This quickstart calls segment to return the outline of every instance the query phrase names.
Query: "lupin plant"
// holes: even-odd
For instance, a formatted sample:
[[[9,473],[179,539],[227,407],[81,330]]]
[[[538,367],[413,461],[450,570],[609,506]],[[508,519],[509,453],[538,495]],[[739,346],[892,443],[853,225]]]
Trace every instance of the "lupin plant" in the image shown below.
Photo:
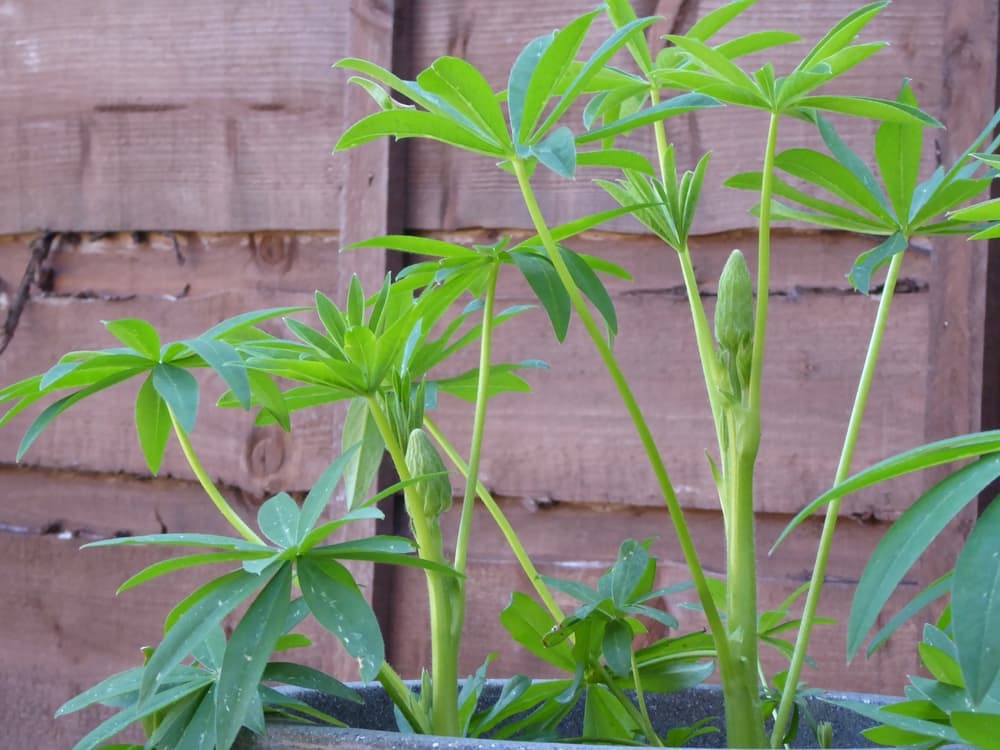
[[[102,702],[122,709],[77,745],[94,748],[133,722],[141,723],[152,747],[230,747],[241,727],[261,731],[266,711],[337,722],[268,686],[273,683],[304,685],[351,697],[352,692],[332,677],[272,657],[307,641],[290,631],[311,615],[358,659],[362,680],[378,679],[394,700],[401,727],[421,733],[549,739],[574,704],[583,701],[585,740],[671,746],[712,730],[705,723],[658,733],[644,695],[694,686],[716,672],[724,693],[727,740],[732,747],[780,747],[790,740],[803,709],[801,676],[842,496],[859,488],[945,462],[986,455],[922,497],[875,554],[848,626],[852,652],[858,649],[893,587],[945,523],[1000,471],[1000,434],[984,433],[917,448],[849,478],[852,459],[902,263],[913,237],[997,231],[982,224],[997,218],[993,204],[950,213],[987,190],[999,167],[993,120],[955,165],[919,182],[925,129],[941,125],[921,109],[906,81],[894,100],[826,93],[824,87],[882,50],[884,43],[855,40],[888,3],[866,4],[837,23],[785,74],[768,64],[745,71],[743,58],[801,42],[789,31],[759,31],[716,41],[756,0],[734,0],[702,17],[684,34],[646,40],[656,17],[638,18],[627,0],[609,1],[528,44],[513,63],[506,88],[498,92],[472,64],[456,57],[439,58],[411,82],[363,59],[336,64],[372,95],[378,110],[342,133],[337,152],[386,137],[431,139],[489,158],[517,184],[535,235],[469,247],[433,238],[399,235],[371,238],[346,249],[386,248],[421,257],[369,296],[355,278],[342,305],[318,291],[313,307],[262,310],[226,321],[193,338],[163,344],[157,331],[140,319],[106,323],[120,347],[69,353],[48,371],[0,390],[0,403],[11,403],[0,424],[53,394],[61,394],[30,424],[18,459],[57,416],[81,400],[134,377],[144,379],[135,406],[137,435],[151,473],[157,473],[171,435],[177,440],[193,472],[236,535],[169,534],[108,540],[91,546],[168,544],[200,551],[155,564],[125,582],[123,590],[183,568],[220,563],[231,568],[181,601],[166,619],[163,640],[138,667],[103,682],[62,707],[61,714]],[[625,540],[615,563],[594,587],[542,576],[478,475],[489,400],[500,392],[529,390],[518,372],[540,362],[497,363],[492,354],[493,331],[528,308],[496,309],[498,276],[513,271],[525,278],[562,342],[575,312],[619,392],[659,486],[708,629],[636,646],[645,619],[676,629],[678,621],[650,604],[670,590],[655,590],[656,564],[648,542]],[[871,293],[873,274],[888,266],[833,486],[789,525],[830,504],[802,614],[793,614],[795,596],[773,612],[758,612],[754,523],[756,460],[761,441],[761,393],[768,320],[771,225],[783,219],[881,238],[849,271],[859,293]],[[707,468],[720,497],[727,557],[724,581],[706,576],[661,452],[613,348],[619,321],[601,275],[629,278],[626,269],[571,249],[575,236],[630,215],[671,248],[682,271],[717,445]],[[255,530],[234,511],[201,464],[192,440],[199,403],[198,368],[212,368],[229,388],[220,406],[258,410],[258,422],[290,429],[294,412],[336,402],[348,403],[342,451],[301,504],[282,492],[261,506]],[[759,171],[729,177],[728,186],[758,193],[755,281],[740,250],[732,253],[721,275],[713,324],[703,308],[689,242],[710,158],[704,153],[691,171],[679,172],[667,122],[724,107],[757,109],[769,122]],[[467,559],[473,510],[479,502],[492,514],[538,597],[516,592],[500,620],[515,641],[569,676],[542,684],[512,677],[493,708],[477,707],[487,663],[459,689],[458,656],[465,619]],[[939,582],[902,613],[905,617],[944,592],[952,595],[955,627],[944,621],[927,636],[967,686],[970,702],[987,707],[1000,662],[997,620],[969,615],[978,600],[1000,601],[998,563],[984,552],[1000,511],[984,517],[958,564],[977,573]],[[387,662],[378,623],[343,560],[413,565],[427,574],[432,662],[417,696]],[[595,167],[604,170],[594,182],[620,206],[555,227],[546,220],[532,178],[541,167],[569,179]],[[330,544],[327,537],[351,522],[381,517],[376,502],[401,491],[413,538],[379,536]],[[463,397],[473,404],[472,440],[464,456],[428,415],[439,397]],[[828,115],[878,120],[874,170],[840,139]],[[439,516],[451,510],[452,490],[444,457],[463,475],[465,487],[453,556],[448,557]],[[812,124],[824,149],[779,150],[781,124],[789,117]],[[787,672],[767,678],[760,663],[760,644],[772,645],[790,658]],[[440,366],[472,345],[478,347],[478,366],[460,375],[440,376]],[[976,741],[976,719],[951,710],[946,739]],[[324,522],[324,510],[340,480],[349,502],[345,516]],[[400,482],[372,496],[367,495],[387,454]],[[579,54],[600,17],[614,29],[585,60]],[[641,153],[621,145],[639,129],[651,129],[656,153]],[[944,724],[926,705],[941,694],[914,682],[927,693],[918,721]],[[224,617],[251,601],[228,640],[220,627]],[[290,339],[265,332],[262,322],[283,318]],[[554,590],[581,602],[569,615],[556,604]],[[634,74],[611,65],[623,53],[634,60]],[[794,645],[778,635],[797,630]],[[582,125],[572,115],[584,104]]]

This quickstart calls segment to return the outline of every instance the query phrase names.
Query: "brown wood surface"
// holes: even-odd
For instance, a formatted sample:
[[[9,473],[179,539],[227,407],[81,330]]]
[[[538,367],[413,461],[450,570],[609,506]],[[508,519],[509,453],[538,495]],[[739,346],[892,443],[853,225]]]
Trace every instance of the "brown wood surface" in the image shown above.
[[[536,36],[564,26],[573,16],[590,9],[570,2],[539,3],[526,0],[498,3],[466,2],[462,0],[414,0],[414,69],[420,71],[440,55],[451,54],[466,57],[481,69],[496,89],[505,87],[511,64],[521,48]],[[480,227],[525,227],[530,225],[513,177],[497,169],[491,159],[447,149],[435,142],[414,142],[407,184],[411,195],[407,213],[408,226],[426,230]],[[909,0],[892,4],[862,33],[863,41],[889,40],[892,46],[848,74],[837,84],[840,90],[894,99],[903,78],[909,76],[923,108],[945,119],[950,111],[964,117],[961,109],[949,110],[944,91],[941,30],[947,5],[934,0]],[[759,169],[767,125],[767,114],[730,108],[705,112],[689,120],[668,121],[668,133],[677,144],[679,165],[690,169],[707,149],[714,154],[696,223],[698,233],[709,233],[750,226],[753,220],[745,211],[755,202],[751,194],[720,187],[728,175]],[[819,0],[791,3],[774,0],[755,5],[720,36],[720,40],[751,30],[787,29],[801,35],[805,41],[768,54],[779,74],[792,69],[827,29],[860,4]],[[535,181],[543,211],[551,224],[561,223],[615,205],[589,182],[596,171],[581,173],[576,180],[564,180],[540,168]],[[656,33],[685,32],[698,17],[724,4],[723,0],[657,3],[645,0],[635,3],[639,12],[668,16]],[[852,118],[835,118],[837,129],[849,144],[863,154],[871,153],[874,124]],[[810,127],[787,120],[781,127],[780,147],[823,146]],[[592,49],[611,32],[607,23],[601,18],[594,24],[587,49]],[[625,139],[623,143],[652,154],[652,135],[647,132]],[[577,132],[581,128],[578,111],[566,121]],[[990,51],[987,39],[977,49]],[[615,228],[629,226],[624,219]],[[976,91],[992,91],[987,85]]]
[[[167,229],[178,230],[298,229],[327,228],[333,226],[343,168],[329,155],[341,121],[344,75],[331,72],[330,65],[345,54],[349,23],[346,3],[303,0],[280,4],[214,3],[161,1],[137,4],[122,0],[71,2],[43,0],[11,4],[3,16],[4,70],[0,90],[5,106],[0,116],[0,234],[51,228],[75,230]]]

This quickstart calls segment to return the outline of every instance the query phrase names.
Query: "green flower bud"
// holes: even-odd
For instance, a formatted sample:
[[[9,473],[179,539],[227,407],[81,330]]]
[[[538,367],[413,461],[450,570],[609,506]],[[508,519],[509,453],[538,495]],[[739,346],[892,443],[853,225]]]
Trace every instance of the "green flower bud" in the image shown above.
[[[742,251],[733,250],[721,274],[718,287],[718,296],[715,314],[715,335],[721,350],[735,355],[748,343],[752,341],[754,322],[753,284]]]
[[[448,471],[439,453],[423,429],[418,428],[411,431],[407,442],[405,461],[407,469],[413,477]],[[410,489],[411,495],[421,503],[423,512],[430,521],[450,509],[452,502],[452,491],[449,476],[445,473],[414,483]]]

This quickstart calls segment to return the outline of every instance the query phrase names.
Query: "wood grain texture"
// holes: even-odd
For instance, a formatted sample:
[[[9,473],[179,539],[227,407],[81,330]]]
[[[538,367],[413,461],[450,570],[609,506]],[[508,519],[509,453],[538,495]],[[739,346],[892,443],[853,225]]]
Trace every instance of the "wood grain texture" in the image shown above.
[[[89,710],[58,720],[51,718],[60,704],[111,674],[141,664],[140,646],[157,644],[162,637],[162,620],[175,604],[210,577],[226,571],[222,566],[179,572],[117,596],[114,590],[129,576],[165,556],[161,551],[132,547],[78,550],[83,543],[115,535],[191,531],[226,534],[229,530],[196,484],[166,480],[137,481],[126,477],[0,468],[3,501],[0,505],[0,565],[5,570],[4,599],[6,614],[0,622],[0,692],[6,697],[0,703],[5,747],[68,747],[110,714],[107,710]],[[313,639],[315,645],[290,657],[348,679],[356,679],[355,661],[344,654],[333,637],[309,620],[299,630]],[[236,622],[232,616],[225,623],[230,630]],[[254,507],[243,505],[241,510],[250,515]]]
[[[545,575],[581,581],[593,585],[615,558],[621,540],[655,538],[651,551],[660,559],[658,586],[688,582],[687,567],[672,535],[666,513],[661,509],[557,503],[542,505],[511,499],[500,503],[540,571]],[[886,527],[881,523],[844,525],[840,536],[850,543],[835,544],[819,614],[839,619],[839,626],[820,626],[810,652],[820,668],[805,671],[802,679],[819,687],[899,694],[906,674],[918,669],[915,646],[920,636],[919,624],[909,623],[874,659],[846,665],[844,628],[853,592],[865,560]],[[518,673],[562,676],[511,641],[498,621],[512,591],[533,592],[491,519],[481,508],[476,510],[470,561],[470,602],[461,665],[463,673],[472,673],[492,651],[499,654],[490,671],[493,676],[507,676]],[[809,521],[770,558],[760,554],[760,602],[762,609],[777,608],[810,575],[820,524]],[[426,604],[418,573],[401,570],[397,607],[407,615],[394,620],[391,643],[398,644],[389,657],[405,676],[415,677],[429,661],[428,645],[422,641]],[[718,513],[690,512],[687,519],[707,573],[719,575],[726,564],[721,517]],[[679,619],[682,633],[705,626],[699,614],[680,605],[692,599],[689,591],[656,603]],[[758,518],[757,533],[762,550],[772,543],[789,518],[769,515]],[[906,578],[891,606],[898,606],[929,580],[919,568]],[[769,674],[782,668],[782,659],[766,649],[763,656]],[[452,536],[458,511],[454,509],[446,519],[446,539]],[[556,598],[567,613],[577,605],[561,593]],[[654,629],[649,638],[667,634]]]
[[[500,3],[472,3],[461,0],[414,0],[414,71],[420,71],[440,55],[451,54],[466,57],[481,69],[495,88],[505,88],[510,66],[521,48],[536,36],[562,26],[585,10],[580,5],[566,1],[541,4],[528,0]],[[413,142],[407,184],[412,197],[407,212],[407,226],[420,229],[531,226],[514,180],[488,159],[446,148],[432,141]],[[838,90],[893,99],[903,78],[910,77],[922,107],[938,117],[964,117],[961,109],[950,110],[944,91],[942,29],[946,5],[934,0],[910,0],[892,4],[862,33],[863,41],[887,40],[893,45],[837,82]],[[696,222],[697,233],[710,233],[750,226],[753,219],[745,212],[755,202],[751,194],[720,187],[730,174],[759,169],[768,120],[765,114],[728,108],[668,121],[668,133],[677,145],[679,166],[690,169],[707,149],[714,153]],[[718,40],[752,30],[791,29],[807,42],[776,50],[772,59],[779,74],[792,69],[827,29],[860,4],[818,0],[790,3],[773,0],[759,3],[739,19]],[[583,172],[574,180],[564,180],[541,168],[534,180],[545,217],[555,225],[614,205],[589,182],[598,171]],[[637,11],[668,16],[655,33],[684,32],[700,16],[725,3],[721,0],[682,4],[688,11],[678,17],[678,3],[637,2]],[[843,138],[863,155],[871,153],[875,124],[852,118],[836,118],[836,125]],[[781,127],[779,148],[807,146],[824,148],[810,127],[787,120]],[[595,22],[585,51],[595,48],[611,31],[603,17]],[[624,144],[651,154],[653,149],[650,132],[623,139]],[[571,111],[565,122],[579,132],[579,111]],[[764,61],[756,57],[747,62],[755,68]]]
[[[132,3],[122,0],[67,4],[56,0],[16,0],[6,4],[2,27],[5,72],[0,88],[6,106],[0,116],[0,233],[31,231],[42,227],[74,230],[173,229],[209,230],[330,228],[336,221],[335,206],[344,174],[330,153],[341,120],[344,76],[331,72],[330,65],[346,53],[347,4],[308,0],[274,4],[171,2]]]
[[[761,513],[793,513],[828,487],[833,477],[877,301],[852,293],[843,277],[856,255],[869,247],[863,240],[821,235],[781,235],[775,240],[772,321],[765,377],[763,429],[756,502]],[[547,318],[540,309],[521,316],[497,331],[497,361],[546,358],[552,369],[527,374],[535,393],[501,396],[490,404],[482,476],[487,486],[500,495],[544,497],[567,501],[656,505],[662,501],[629,417],[582,328],[574,322],[566,342],[557,348]],[[649,420],[682,503],[691,508],[716,509],[718,502],[704,452],[717,452],[687,306],[673,253],[647,238],[590,236],[573,245],[580,252],[599,254],[633,271],[635,283],[611,282],[622,333],[615,341],[615,351]],[[927,345],[927,258],[915,252],[904,267],[908,294],[898,294],[855,463],[860,468],[918,443],[923,427],[925,374],[921,366]],[[891,519],[915,498],[922,485],[916,477],[851,499],[846,511]],[[699,239],[693,253],[709,319],[713,315],[715,280],[732,246],[747,238],[724,236]],[[468,405],[444,399],[435,417],[462,447],[468,443]],[[501,307],[533,301],[523,281],[511,270],[501,284]]]

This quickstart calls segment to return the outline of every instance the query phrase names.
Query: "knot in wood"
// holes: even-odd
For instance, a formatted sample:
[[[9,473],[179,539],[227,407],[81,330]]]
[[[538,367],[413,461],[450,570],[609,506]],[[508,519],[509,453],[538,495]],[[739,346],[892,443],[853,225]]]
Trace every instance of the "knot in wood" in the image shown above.
[[[248,470],[251,476],[257,479],[263,479],[273,476],[282,468],[286,457],[285,434],[278,426],[253,427],[247,441],[246,452],[246,461]]]
[[[281,273],[287,272],[292,265],[297,248],[297,240],[295,236],[275,233],[262,233],[258,234],[250,234],[250,247],[256,263],[264,269]]]

